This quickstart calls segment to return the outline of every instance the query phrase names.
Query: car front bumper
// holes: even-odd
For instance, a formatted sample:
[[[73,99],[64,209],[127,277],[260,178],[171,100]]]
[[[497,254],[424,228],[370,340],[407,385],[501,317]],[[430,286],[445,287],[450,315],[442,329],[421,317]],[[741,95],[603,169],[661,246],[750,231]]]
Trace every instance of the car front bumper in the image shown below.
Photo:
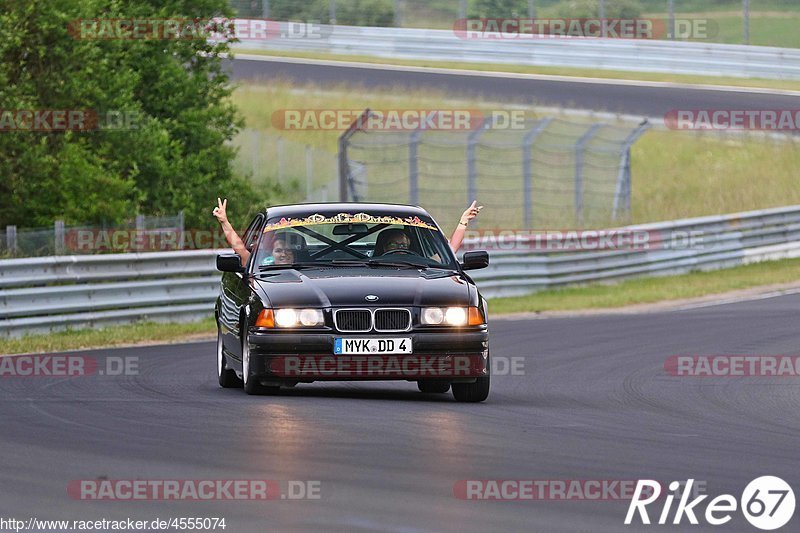
[[[255,375],[263,381],[285,382],[289,381],[302,382],[325,380],[399,380],[444,379],[452,381],[470,381],[489,374],[488,350],[488,331],[484,329],[477,331],[442,332],[431,331],[390,334],[368,334],[350,335],[359,338],[411,338],[413,354],[380,355],[376,354],[350,355],[333,354],[334,338],[348,335],[335,333],[253,332],[247,337],[250,343],[250,366]]]

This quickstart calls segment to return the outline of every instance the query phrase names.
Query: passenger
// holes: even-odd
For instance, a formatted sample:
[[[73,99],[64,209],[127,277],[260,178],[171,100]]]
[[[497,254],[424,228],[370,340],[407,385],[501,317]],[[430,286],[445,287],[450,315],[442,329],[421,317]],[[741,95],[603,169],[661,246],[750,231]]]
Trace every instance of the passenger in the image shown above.
[[[218,220],[228,243],[240,257],[243,265],[247,264],[250,254],[242,240],[229,222],[226,214],[227,200],[218,199],[218,205],[214,209],[212,213]],[[449,241],[450,247],[454,253],[458,251],[464,239],[466,229],[470,221],[478,215],[483,206],[478,206],[474,200],[461,216],[460,220]],[[389,241],[387,236],[387,243],[392,242],[393,249],[410,249],[411,243],[410,239],[403,230],[386,230],[399,232],[394,240]],[[294,253],[289,261],[283,253],[281,253],[281,261],[287,261],[287,263],[278,263],[278,258],[274,251],[274,247],[280,242],[276,239],[273,249],[273,257],[275,257],[275,264],[288,264],[294,261]],[[384,244],[382,254],[389,250]],[[378,244],[376,241],[376,252],[372,255],[377,255]]]
[[[455,253],[459,250],[464,239],[466,229],[470,221],[478,215],[483,206],[476,206],[476,201],[473,201],[471,205],[466,209],[462,215],[458,224],[449,241],[451,249]]]
[[[278,265],[307,261],[307,244],[304,237],[292,232],[280,232],[275,234],[269,255],[262,260],[262,265],[269,265],[273,264]],[[268,243],[266,239],[261,242]]]

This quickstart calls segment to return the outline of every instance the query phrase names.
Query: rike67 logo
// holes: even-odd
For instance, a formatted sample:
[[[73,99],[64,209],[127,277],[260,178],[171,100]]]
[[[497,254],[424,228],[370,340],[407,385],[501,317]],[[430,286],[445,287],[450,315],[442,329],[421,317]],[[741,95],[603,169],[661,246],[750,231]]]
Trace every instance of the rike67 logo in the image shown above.
[[[795,495],[790,485],[780,478],[773,476],[762,476],[751,481],[745,488],[739,500],[729,494],[719,495],[707,502],[704,513],[700,511],[701,504],[709,495],[699,495],[690,500],[694,480],[690,479],[684,484],[677,481],[670,482],[668,489],[674,493],[683,485],[683,491],[679,494],[668,494],[663,500],[663,506],[656,523],[660,525],[671,524],[676,525],[688,523],[694,525],[699,524],[698,516],[711,526],[724,525],[731,521],[739,508],[747,521],[753,526],[761,530],[775,530],[787,524],[793,516],[795,508]],[[662,485],[656,480],[638,480],[624,523],[628,525],[634,523],[637,515],[642,524],[651,524],[651,520],[647,507],[661,498]],[[679,500],[673,514],[672,505],[677,495]]]

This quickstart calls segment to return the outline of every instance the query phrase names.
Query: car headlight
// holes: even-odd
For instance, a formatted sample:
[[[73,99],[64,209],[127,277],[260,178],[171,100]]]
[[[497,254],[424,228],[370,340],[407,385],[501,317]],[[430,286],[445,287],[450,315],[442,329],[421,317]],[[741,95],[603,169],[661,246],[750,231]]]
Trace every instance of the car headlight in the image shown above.
[[[428,308],[424,308],[422,312],[422,318],[421,320],[422,324],[433,325],[437,325],[442,323],[444,319],[444,313],[442,308],[434,307],[430,307]]]
[[[318,309],[301,309],[286,308],[274,310],[273,314],[274,318],[274,326],[265,324],[266,327],[277,327],[282,328],[320,326],[324,325],[324,319],[322,311]],[[258,326],[261,319],[255,324]]]
[[[436,307],[428,307],[422,309],[421,318],[422,325],[441,325],[454,326],[477,325],[485,324],[485,320],[480,310],[476,307],[448,307],[444,308]]]

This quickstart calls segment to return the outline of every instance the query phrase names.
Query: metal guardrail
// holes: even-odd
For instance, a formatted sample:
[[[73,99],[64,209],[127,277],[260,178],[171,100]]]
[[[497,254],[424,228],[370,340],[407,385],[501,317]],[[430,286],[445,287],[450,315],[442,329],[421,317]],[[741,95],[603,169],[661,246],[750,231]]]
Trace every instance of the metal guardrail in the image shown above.
[[[213,303],[219,291],[219,274],[214,267],[217,254],[231,250],[199,250],[189,251],[81,256],[58,256],[0,261],[0,338],[72,328],[98,327],[144,320],[163,321],[188,321],[210,316],[213,312]]]
[[[546,253],[540,250],[533,250],[529,239],[520,238],[512,250],[490,250],[491,262],[489,268],[471,274],[485,296],[495,297],[524,295],[543,289],[579,283],[612,281],[629,277],[680,274],[698,270],[713,270],[768,260],[800,257],[800,206],[787,207],[642,225],[628,226],[625,230],[638,230],[653,235],[664,235],[663,241],[654,240],[645,250],[614,250]],[[690,247],[671,247],[669,236],[679,233],[697,232],[701,241]],[[475,247],[477,243],[473,240],[465,240],[464,248]]]
[[[548,37],[531,39],[495,40],[462,39],[452,30],[320,25],[319,38],[280,38],[243,41],[235,45],[234,49],[316,52],[352,55],[366,55],[387,58],[545,66],[649,72],[767,78],[772,79],[800,79],[800,49],[696,42],[649,40]],[[282,35],[288,33],[287,23],[280,23]]]
[[[215,256],[223,250],[192,251],[91,256],[61,256],[0,261],[0,338],[74,327],[95,327],[147,319],[161,321],[189,320],[211,315],[219,287],[219,274],[215,269]],[[761,261],[800,256],[800,205],[727,215],[713,216],[625,227],[668,238],[676,232],[698,232],[702,239],[701,245],[683,249],[665,247],[657,238],[645,251],[623,251],[617,250],[545,253],[531,249],[525,237],[520,238],[515,249],[490,251],[491,263],[487,269],[471,273],[486,297],[519,295],[550,287],[650,275],[678,274],[696,270],[710,270]],[[475,248],[481,242],[467,238],[464,249]]]

